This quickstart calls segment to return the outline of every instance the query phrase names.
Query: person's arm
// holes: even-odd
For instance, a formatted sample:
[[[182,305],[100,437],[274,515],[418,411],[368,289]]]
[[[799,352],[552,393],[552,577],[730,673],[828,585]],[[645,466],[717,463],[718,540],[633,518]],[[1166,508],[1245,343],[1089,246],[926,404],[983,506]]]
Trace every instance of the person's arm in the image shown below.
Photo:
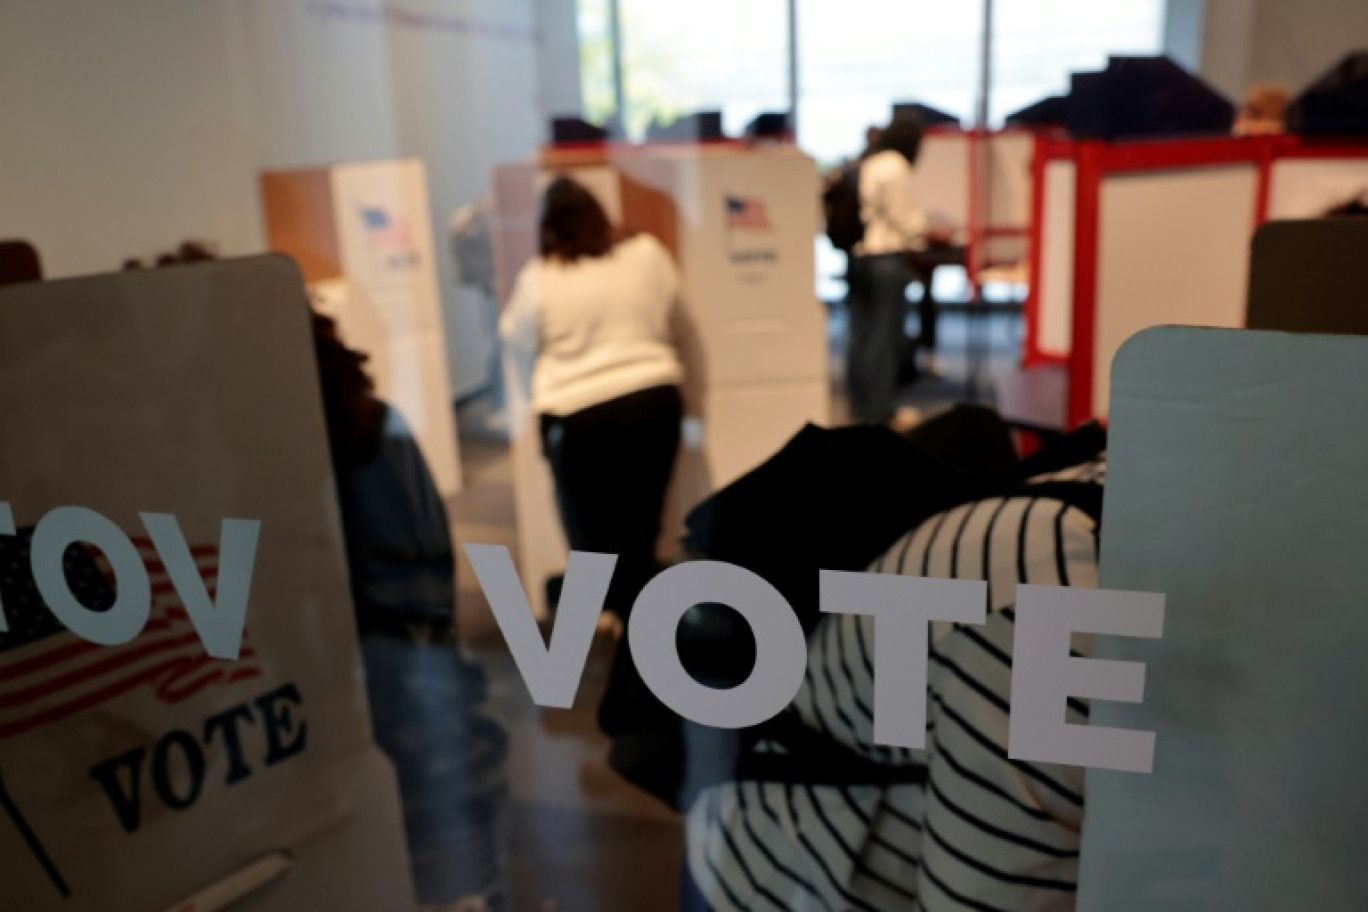
[[[912,166],[900,160],[901,168],[888,174],[880,187],[882,212],[888,224],[895,229],[907,250],[923,250],[927,243],[928,224],[924,208],[918,203]]]

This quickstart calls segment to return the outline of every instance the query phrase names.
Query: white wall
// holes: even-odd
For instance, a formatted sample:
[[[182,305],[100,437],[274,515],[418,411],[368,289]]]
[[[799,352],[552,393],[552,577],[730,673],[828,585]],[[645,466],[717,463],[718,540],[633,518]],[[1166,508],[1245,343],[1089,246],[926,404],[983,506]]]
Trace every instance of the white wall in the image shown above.
[[[583,97],[579,69],[579,38],[577,8],[577,0],[534,0],[535,12],[540,31],[539,86],[539,107],[552,116],[574,114],[583,111]]]
[[[396,141],[399,152],[426,160],[435,236],[438,245],[439,283],[447,315],[449,360],[452,366],[453,395],[459,396],[478,388],[494,376],[496,339],[479,299],[462,294],[456,285],[445,232],[456,208],[476,201],[486,194],[494,165],[528,157],[541,141],[544,117],[538,106],[537,79],[538,58],[537,29],[531,0],[409,0],[408,9],[425,12],[441,23],[458,6],[470,28],[390,28],[387,35],[391,85],[391,105],[396,121]]]
[[[1351,50],[1368,48],[1368,3],[1363,0],[1168,0],[1166,44],[1172,54],[1187,63],[1193,44],[1200,44],[1200,71],[1208,81],[1234,99],[1240,99],[1251,83],[1264,81],[1283,82],[1297,93]]]
[[[219,2],[178,3],[172,0],[107,3],[94,0],[7,0],[0,18],[0,120],[6,137],[0,145],[0,236],[28,237],[39,248],[49,274],[57,276],[116,269],[128,255],[143,255],[191,236],[218,238],[229,252],[260,249],[263,242],[254,167],[264,156],[262,135],[250,126],[252,112],[243,108],[231,42],[224,42],[227,6]]]
[[[1286,82],[1297,92],[1353,49],[1368,50],[1368,2],[1360,0],[1258,0],[1250,67],[1251,80],[1269,80]]]
[[[421,157],[427,165],[444,303],[454,308],[451,350],[455,387],[482,381],[489,343],[484,324],[455,289],[443,234],[452,210],[485,194],[493,164],[528,157],[544,135],[544,96],[556,111],[579,95],[578,57],[566,53],[566,9],[573,44],[573,0],[4,0],[0,16],[0,237],[26,237],[38,246],[50,276],[113,270],[128,256],[148,256],[190,237],[215,240],[224,254],[256,253],[265,245],[256,176],[265,169],[401,156]],[[553,19],[543,27],[536,16],[543,7]],[[560,86],[553,99],[545,87]]]

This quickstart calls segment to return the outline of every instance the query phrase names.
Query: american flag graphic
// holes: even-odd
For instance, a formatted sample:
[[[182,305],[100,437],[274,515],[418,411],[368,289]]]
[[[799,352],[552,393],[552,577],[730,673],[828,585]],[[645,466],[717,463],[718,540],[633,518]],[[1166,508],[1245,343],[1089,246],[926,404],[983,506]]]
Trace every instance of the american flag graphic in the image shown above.
[[[13,536],[0,537],[0,594],[10,630],[0,633],[0,741],[81,714],[117,697],[146,688],[165,704],[177,704],[212,686],[225,686],[263,675],[247,632],[237,662],[209,657],[150,539],[133,538],[151,580],[152,608],[145,629],[130,642],[112,647],[91,643],[70,632],[45,606],[33,579],[29,559],[31,528]],[[100,552],[74,543],[65,554],[67,582],[73,594],[92,611],[113,606],[117,590],[109,566]],[[218,549],[212,546],[192,546],[190,550],[212,599],[216,593]]]
[[[757,198],[728,195],[725,197],[727,228],[735,230],[743,230],[766,231],[771,229],[771,225],[764,202]]]
[[[379,249],[407,250],[412,247],[412,238],[406,220],[392,215],[384,207],[362,207],[361,216],[370,244]]]

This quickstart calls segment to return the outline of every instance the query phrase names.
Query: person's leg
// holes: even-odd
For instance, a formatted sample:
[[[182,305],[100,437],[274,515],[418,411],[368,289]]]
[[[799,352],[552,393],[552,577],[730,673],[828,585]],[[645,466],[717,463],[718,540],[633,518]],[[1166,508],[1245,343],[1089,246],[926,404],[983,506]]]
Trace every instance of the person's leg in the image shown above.
[[[556,416],[542,415],[541,420],[542,453],[547,460],[553,479],[557,506],[567,543],[572,550],[591,550],[591,535],[585,526],[593,517],[592,490],[593,465],[591,458],[593,446],[592,433],[582,416]]]
[[[635,398],[632,413],[624,416],[629,422],[624,450],[630,456],[621,482],[621,519],[619,578],[614,587],[620,603],[634,601],[640,591],[659,569],[656,554],[656,545],[660,535],[665,504],[679,449],[682,402],[678,388],[668,387],[644,392]]]
[[[558,501],[571,548],[615,555],[619,558],[606,606],[625,618],[640,589],[655,573],[655,544],[659,534],[663,506],[678,449],[681,406],[678,389],[669,387],[627,395],[551,422],[544,433],[544,444],[556,483]]]
[[[608,607],[625,619],[640,590],[658,570],[655,556],[665,498],[678,451],[682,405],[677,387],[665,387],[634,393],[597,407],[601,425],[598,438],[602,495],[593,521],[598,549],[619,556],[609,594]]]
[[[869,259],[869,287],[870,317],[869,336],[864,357],[865,411],[860,419],[875,423],[886,423],[894,415],[900,361],[905,342],[906,289],[911,276],[904,260],[900,255],[886,255]]]
[[[846,391],[851,417],[856,421],[868,421],[870,412],[867,355],[872,330],[868,259],[863,257],[851,257],[848,272],[847,312],[848,316],[846,359]]]

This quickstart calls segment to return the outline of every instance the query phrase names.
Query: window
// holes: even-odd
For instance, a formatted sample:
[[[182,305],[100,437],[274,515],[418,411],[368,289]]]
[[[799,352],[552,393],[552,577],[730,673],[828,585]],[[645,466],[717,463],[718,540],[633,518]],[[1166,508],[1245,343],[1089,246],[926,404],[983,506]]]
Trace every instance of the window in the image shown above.
[[[994,8],[993,88],[990,100],[990,123],[999,125],[1007,115],[1046,96],[1068,93],[1070,73],[1101,69],[1109,55],[1133,54],[1150,55],[1162,53],[1164,3],[1160,0],[1110,0],[1104,4],[1085,0],[998,0]]]
[[[703,108],[722,111],[724,129],[731,135],[739,134],[757,113],[788,109],[788,24],[786,0],[693,0],[689,3],[665,4],[651,0],[621,0],[621,48],[626,105],[625,128],[629,136],[640,140],[653,118],[665,123]],[[582,64],[590,118],[601,119],[612,112],[611,51],[608,0],[581,0],[580,9]]]
[[[866,126],[887,122],[893,101],[921,101],[967,121],[972,118],[978,76],[982,5],[975,2],[942,2],[934,0],[799,0],[799,142],[824,165],[861,151]]]

